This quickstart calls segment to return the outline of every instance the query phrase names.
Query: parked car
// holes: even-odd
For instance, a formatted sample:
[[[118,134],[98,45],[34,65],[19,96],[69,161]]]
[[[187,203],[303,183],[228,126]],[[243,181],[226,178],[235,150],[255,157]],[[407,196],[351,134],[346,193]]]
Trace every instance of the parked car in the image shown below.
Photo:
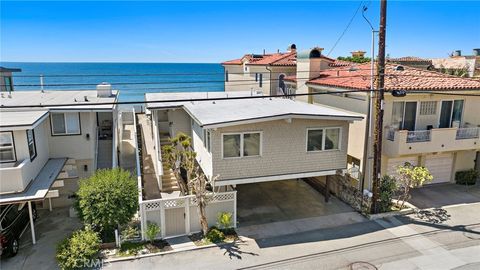
[[[7,254],[11,256],[15,256],[18,252],[19,248],[19,239],[23,233],[29,225],[29,218],[28,205],[25,203],[21,203],[19,204],[13,204],[0,206],[0,255]],[[36,220],[38,216],[35,204],[32,204],[32,211],[33,219]]]

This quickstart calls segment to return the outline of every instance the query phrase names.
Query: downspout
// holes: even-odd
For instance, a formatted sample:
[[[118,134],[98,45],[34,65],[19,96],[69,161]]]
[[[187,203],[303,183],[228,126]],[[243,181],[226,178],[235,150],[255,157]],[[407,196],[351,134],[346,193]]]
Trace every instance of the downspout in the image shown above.
[[[266,66],[265,65],[266,71],[267,69],[270,73],[269,80],[270,87],[269,92],[270,95],[274,95],[272,93],[272,88],[271,90],[272,86],[272,78],[271,80],[272,76],[272,70],[268,68],[270,67]],[[263,81],[263,78],[262,79]]]

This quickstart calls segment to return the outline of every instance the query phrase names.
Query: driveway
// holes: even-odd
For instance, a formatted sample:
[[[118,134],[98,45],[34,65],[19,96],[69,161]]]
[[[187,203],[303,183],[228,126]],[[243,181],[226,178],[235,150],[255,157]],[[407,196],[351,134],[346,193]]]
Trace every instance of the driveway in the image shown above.
[[[480,185],[466,186],[448,183],[450,184],[441,184],[426,186],[412,190],[410,202],[414,205],[421,209],[432,208],[461,204],[475,203],[480,202]]]
[[[45,269],[59,269],[55,259],[56,249],[58,243],[68,236],[75,230],[81,228],[81,224],[78,218],[73,218],[69,217],[69,208],[54,208],[52,212],[45,210],[38,210],[39,217],[35,224],[35,229],[37,242],[34,246],[31,241],[31,234],[30,229],[26,230],[20,240],[20,249],[17,255],[11,258],[2,258],[0,269],[34,269],[38,270]]]
[[[256,239],[295,233],[312,230],[350,224],[365,221],[365,218],[355,211],[349,206],[332,195],[329,202],[325,203],[324,196],[318,192],[302,180],[284,180],[251,184],[237,185],[237,217],[239,229],[238,230],[239,234]]]

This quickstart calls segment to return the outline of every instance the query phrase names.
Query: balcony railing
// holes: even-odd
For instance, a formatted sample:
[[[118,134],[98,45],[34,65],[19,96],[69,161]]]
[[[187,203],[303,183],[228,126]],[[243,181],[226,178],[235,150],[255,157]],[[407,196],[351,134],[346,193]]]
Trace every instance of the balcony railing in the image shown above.
[[[429,130],[423,130],[419,131],[408,131],[407,136],[407,143],[424,142],[431,141],[431,131]]]
[[[480,128],[476,127],[472,128],[461,128],[457,130],[456,135],[456,140],[468,139],[479,138],[479,132]]]

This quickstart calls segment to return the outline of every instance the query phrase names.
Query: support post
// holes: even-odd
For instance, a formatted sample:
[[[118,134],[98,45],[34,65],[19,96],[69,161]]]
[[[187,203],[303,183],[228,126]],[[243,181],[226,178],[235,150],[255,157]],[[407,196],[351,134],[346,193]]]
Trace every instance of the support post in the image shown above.
[[[327,174],[326,179],[325,191],[324,196],[326,204],[328,201],[329,203],[330,193],[330,183],[331,179]]]
[[[29,213],[30,225],[32,237],[32,243],[35,244],[36,244],[36,240],[34,226],[33,213],[31,203],[31,201],[28,201],[28,209]]]
[[[234,219],[234,228],[237,228],[237,192],[235,189],[234,194],[234,217],[233,215]]]
[[[52,212],[52,204],[50,196],[48,199],[49,201],[49,211]]]
[[[185,230],[187,234],[190,234],[190,202],[190,198],[188,197],[186,198],[185,199],[185,224],[186,230]]]

